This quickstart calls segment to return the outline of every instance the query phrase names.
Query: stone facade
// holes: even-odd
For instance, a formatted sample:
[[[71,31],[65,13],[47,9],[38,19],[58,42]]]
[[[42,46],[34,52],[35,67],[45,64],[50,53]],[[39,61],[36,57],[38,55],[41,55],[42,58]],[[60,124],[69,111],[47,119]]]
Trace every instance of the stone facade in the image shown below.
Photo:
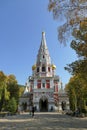
[[[69,100],[66,93],[63,91],[62,90],[60,84],[60,80],[59,76],[55,74],[56,66],[52,63],[47,46],[45,36],[45,32],[42,32],[42,36],[40,48],[39,48],[36,62],[32,67],[32,76],[29,76],[27,81],[26,83],[26,87],[24,93],[20,99],[19,102],[19,107],[22,111],[24,109],[23,104],[24,103],[26,103],[25,107],[26,109],[27,111],[33,104],[37,112],[38,111],[51,111],[60,110],[58,111],[65,109],[69,109]]]

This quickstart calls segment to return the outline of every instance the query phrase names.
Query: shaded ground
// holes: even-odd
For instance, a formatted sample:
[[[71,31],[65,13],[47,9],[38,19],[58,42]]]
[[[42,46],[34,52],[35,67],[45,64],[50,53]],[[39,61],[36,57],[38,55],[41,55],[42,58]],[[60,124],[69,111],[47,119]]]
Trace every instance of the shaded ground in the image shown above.
[[[0,130],[87,130],[87,118],[77,118],[69,116],[56,113],[35,113],[35,117],[32,118],[29,114],[30,113],[26,113],[24,114],[12,116],[9,116],[1,118],[0,119]]]

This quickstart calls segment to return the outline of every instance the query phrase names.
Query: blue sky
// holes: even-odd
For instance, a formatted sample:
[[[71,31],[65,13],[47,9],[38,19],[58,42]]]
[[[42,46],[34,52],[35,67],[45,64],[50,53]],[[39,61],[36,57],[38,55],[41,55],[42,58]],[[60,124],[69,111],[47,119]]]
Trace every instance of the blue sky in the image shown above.
[[[69,47],[70,43],[68,42],[66,47],[63,46],[65,45],[60,45],[59,41],[58,40],[57,33],[58,21],[53,20],[53,18],[52,13],[49,12],[47,8],[48,8],[48,0],[0,0],[0,70],[2,70],[5,74],[9,75],[10,74],[14,74],[19,84],[23,84],[24,85],[28,77],[28,76],[32,75],[32,65],[35,63],[39,47],[41,42],[42,32],[43,31],[45,31],[47,44],[53,63],[55,64],[57,68],[56,70],[56,74],[60,76],[64,85],[67,83],[71,75],[66,71],[64,69],[65,65],[75,60],[76,56],[75,52]]]

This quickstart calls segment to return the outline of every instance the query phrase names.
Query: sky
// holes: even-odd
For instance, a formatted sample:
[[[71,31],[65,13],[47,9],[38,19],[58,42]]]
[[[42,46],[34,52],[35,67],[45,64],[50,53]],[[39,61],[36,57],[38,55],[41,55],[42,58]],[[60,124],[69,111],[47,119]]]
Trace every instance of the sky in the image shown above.
[[[25,83],[28,77],[32,75],[32,65],[34,65],[36,61],[36,59],[40,45],[41,42],[42,32],[45,31],[46,37],[46,41],[48,48],[52,61],[56,66],[56,75],[59,75],[63,83],[63,86],[68,83],[69,79],[71,76],[68,72],[64,70],[64,67],[68,64],[76,60],[76,55],[74,51],[69,47],[70,43],[71,42],[68,42],[66,47],[63,45],[61,45],[58,39],[57,32],[58,23],[62,21],[54,20],[53,17],[52,13],[48,11],[48,0],[0,0],[0,71],[3,71],[6,75],[13,74],[15,75],[17,80],[19,84],[25,85]]]

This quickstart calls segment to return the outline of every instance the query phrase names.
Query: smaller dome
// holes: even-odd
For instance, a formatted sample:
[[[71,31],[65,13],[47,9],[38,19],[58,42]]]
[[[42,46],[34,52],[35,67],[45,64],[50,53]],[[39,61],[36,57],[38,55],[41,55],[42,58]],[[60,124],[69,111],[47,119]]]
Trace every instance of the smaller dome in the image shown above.
[[[36,64],[32,66],[32,70],[35,70],[36,68]]]
[[[53,64],[51,65],[53,70],[56,69],[56,66]]]

